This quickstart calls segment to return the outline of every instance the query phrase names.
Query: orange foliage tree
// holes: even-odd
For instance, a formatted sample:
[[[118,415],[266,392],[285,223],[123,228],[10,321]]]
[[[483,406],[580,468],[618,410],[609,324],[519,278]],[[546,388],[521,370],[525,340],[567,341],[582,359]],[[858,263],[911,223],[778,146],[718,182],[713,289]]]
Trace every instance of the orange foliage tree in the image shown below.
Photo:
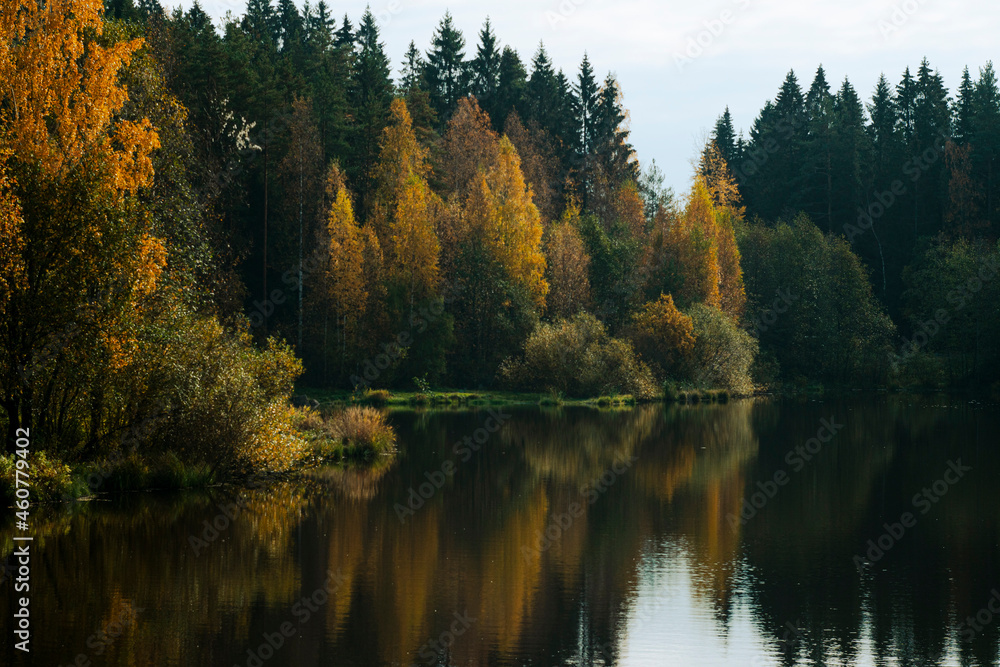
[[[551,222],[558,217],[559,198],[558,194],[559,162],[547,133],[533,121],[526,128],[515,110],[508,115],[504,125],[504,133],[512,142],[520,156],[525,179],[533,193],[533,199],[541,214],[544,221]]]
[[[394,287],[404,291],[411,316],[416,302],[434,296],[438,286],[440,248],[436,228],[442,205],[438,197],[430,191],[426,178],[430,168],[427,162],[427,151],[417,141],[405,103],[402,99],[395,99],[391,108],[391,122],[384,132],[380,159],[376,169],[375,200],[373,210],[373,225],[385,254],[387,279]]]
[[[141,40],[121,41],[105,46],[99,42],[103,31],[101,0],[56,0],[43,3],[20,0],[0,1],[0,78],[3,82],[4,146],[23,163],[35,165],[43,178],[63,179],[86,159],[102,164],[109,187],[133,193],[153,177],[150,151],[158,146],[158,138],[148,119],[132,122],[114,117],[128,99],[128,90],[119,84],[120,71],[143,44]]]
[[[573,206],[566,210],[562,219],[550,228],[546,242],[545,251],[547,263],[547,274],[550,290],[547,299],[548,312],[550,316],[560,318],[570,317],[589,305],[590,297],[590,285],[588,276],[590,260],[577,226],[579,222],[579,211]]]
[[[310,312],[309,322],[313,324],[313,346],[322,342],[321,355],[325,371],[329,362],[331,328],[335,336],[336,364],[342,367],[347,361],[349,354],[360,346],[363,335],[363,324],[369,305],[370,282],[379,252],[378,241],[370,228],[361,228],[355,220],[353,205],[341,171],[335,164],[328,171],[326,182],[326,198],[329,203],[324,227],[318,234],[319,242],[327,250],[321,269],[318,273],[308,305]]]
[[[671,293],[684,309],[698,302],[720,309],[732,318],[738,319],[743,315],[746,299],[739,252],[736,242],[734,225],[739,224],[738,209],[728,205],[722,208],[716,205],[712,191],[704,177],[696,176],[684,212],[659,211],[643,259],[647,277],[647,291]]]
[[[458,346],[465,358],[455,360],[458,370],[479,381],[491,379],[497,365],[534,327],[548,292],[542,243],[543,227],[531,190],[526,184],[517,152],[508,137],[501,138],[492,130],[489,119],[473,100],[463,99],[449,122],[443,145],[448,211],[442,218],[441,235],[444,247],[444,268],[449,282],[461,295],[454,307]]]
[[[128,405],[110,389],[127,378],[141,362],[138,352],[144,316],[166,262],[166,249],[141,209],[137,193],[153,179],[151,154],[160,144],[148,117],[130,121],[121,114],[129,95],[119,76],[143,42],[105,35],[99,0],[59,0],[43,3],[3,0],[0,6],[0,154],[7,165],[10,211],[22,211],[18,225],[6,224],[4,279],[0,280],[9,289],[0,334],[5,352],[0,380],[10,433],[30,423],[56,441],[84,442],[90,452],[123,423]]]
[[[694,328],[692,319],[678,310],[671,295],[661,295],[659,299],[645,304],[641,310],[634,314],[630,332],[630,337],[643,360],[662,378],[669,374],[674,374],[693,351],[695,342]]]
[[[668,233],[668,243],[676,254],[678,264],[681,268],[681,283],[676,292],[683,304],[703,303],[718,308],[722,299],[719,290],[720,276],[716,238],[716,212],[703,178],[696,178],[690,193],[684,214],[678,218]]]
[[[445,185],[445,194],[449,195],[464,192],[476,178],[479,171],[487,165],[495,163],[498,157],[499,137],[493,130],[489,116],[481,109],[474,98],[462,98],[459,102],[442,142],[442,155],[440,167]]]
[[[519,157],[510,141],[505,137],[500,140],[498,159],[472,184],[466,203],[465,213],[468,229],[502,267],[510,281],[524,289],[538,308],[542,308],[549,288],[544,276],[545,259],[541,250],[542,228],[540,215],[521,174]]]

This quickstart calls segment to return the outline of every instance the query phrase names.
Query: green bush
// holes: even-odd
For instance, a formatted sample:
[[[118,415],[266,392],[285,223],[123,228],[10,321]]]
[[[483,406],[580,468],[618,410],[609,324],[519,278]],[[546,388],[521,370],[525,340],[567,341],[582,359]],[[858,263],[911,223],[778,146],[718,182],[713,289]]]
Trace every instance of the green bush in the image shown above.
[[[304,443],[294,432],[292,425],[294,410],[288,403],[295,380],[301,372],[301,364],[287,345],[271,339],[263,351],[255,348],[247,335],[229,334],[213,320],[201,319],[171,330],[182,332],[164,340],[157,355],[161,361],[151,372],[151,378],[160,389],[154,400],[159,406],[154,432],[140,444],[157,452],[174,451],[185,464],[207,463],[213,471],[242,474],[264,470],[284,470],[290,468],[302,454]]]
[[[925,351],[921,351],[899,363],[897,381],[902,388],[915,389],[942,389],[949,384],[948,367],[945,362],[940,356]]]
[[[748,394],[754,389],[749,372],[758,350],[756,340],[737,326],[735,322],[719,310],[702,304],[696,304],[690,308],[688,313],[694,323],[695,335],[694,349],[689,360],[687,373],[698,388],[724,388],[738,394]]]
[[[891,342],[896,329],[873,292],[866,268],[844,237],[825,235],[803,214],[788,224],[767,225],[757,222],[740,226],[738,241],[747,294],[747,320],[759,342],[764,358],[753,374],[761,382],[772,386],[778,379],[788,381],[798,376],[830,383],[869,386],[883,384],[889,378]]]
[[[539,401],[539,405],[544,406],[559,406],[563,404],[563,400],[562,396],[558,391],[550,390],[547,395],[543,395]]]
[[[51,458],[43,451],[30,451],[25,460],[28,466],[27,471],[30,502],[46,502],[60,499],[70,494],[73,484],[70,468],[57,459]],[[17,498],[16,473],[17,461],[23,459],[16,455],[0,455],[0,495],[5,505],[12,505]]]
[[[362,403],[375,407],[385,407],[390,401],[393,395],[386,389],[374,390],[370,389],[365,391],[361,399]]]
[[[500,369],[500,378],[510,387],[527,391],[556,391],[568,396],[579,397],[591,397],[606,394],[631,394],[642,399],[656,395],[655,383],[649,368],[637,358],[630,343],[610,337],[601,322],[588,313],[581,313],[570,319],[559,320],[551,324],[540,323],[525,342],[523,357],[505,360]]]

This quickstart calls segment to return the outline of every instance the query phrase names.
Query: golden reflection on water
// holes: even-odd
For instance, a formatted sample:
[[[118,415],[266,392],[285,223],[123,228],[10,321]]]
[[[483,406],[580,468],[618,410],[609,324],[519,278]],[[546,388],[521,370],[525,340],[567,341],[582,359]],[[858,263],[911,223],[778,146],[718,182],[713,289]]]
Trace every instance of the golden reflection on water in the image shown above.
[[[295,635],[268,652],[267,665],[461,665],[668,664],[682,658],[696,664],[805,664],[833,659],[878,663],[890,657],[912,662],[959,660],[989,664],[998,642],[992,625],[970,642],[956,641],[956,620],[978,612],[1000,581],[995,450],[996,410],[930,404],[911,398],[790,403],[743,401],[707,406],[643,406],[630,410],[519,410],[466,462],[452,448],[481,425],[484,414],[395,413],[402,448],[398,457],[370,470],[323,469],[306,481],[277,484],[263,491],[226,488],[179,494],[145,494],[36,511],[32,591],[36,664],[69,664],[81,653],[95,665],[248,665],[286,621]],[[850,559],[908,506],[910,496],[961,455],[978,473],[956,487],[880,562],[859,575]],[[784,456],[816,433],[822,418],[843,421],[844,429],[799,471],[792,472]],[[748,522],[736,522],[746,499],[780,469],[792,477]],[[457,469],[413,512],[398,511],[446,460]],[[332,595],[306,617],[303,605],[336,574]],[[115,638],[105,633],[124,610],[140,610]],[[6,646],[3,664],[28,664]],[[0,535],[4,554],[12,549],[10,525]],[[229,520],[223,508],[238,500],[240,514]],[[12,604],[12,584],[3,582],[0,597]]]

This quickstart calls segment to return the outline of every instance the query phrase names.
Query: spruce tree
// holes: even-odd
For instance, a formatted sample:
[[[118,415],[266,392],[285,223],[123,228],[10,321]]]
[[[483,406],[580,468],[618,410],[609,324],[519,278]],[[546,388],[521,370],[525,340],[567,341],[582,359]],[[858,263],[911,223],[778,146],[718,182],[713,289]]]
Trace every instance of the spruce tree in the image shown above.
[[[970,74],[968,66],[963,69],[961,81],[958,90],[958,96],[953,108],[953,139],[960,144],[965,144],[971,142],[974,136],[974,121],[975,87]]]
[[[943,228],[947,190],[947,172],[944,168],[945,157],[943,148],[950,137],[951,117],[948,94],[940,74],[932,69],[924,58],[918,70],[914,111],[914,156],[920,156],[919,168],[922,175],[914,181],[913,238],[915,244],[920,236],[934,236]]]
[[[630,181],[634,182],[638,180],[638,168],[633,147],[629,142],[629,131],[627,127],[628,115],[622,103],[620,86],[613,74],[609,72],[600,91],[595,110],[595,154],[598,167],[611,186],[618,186]]]
[[[363,219],[367,218],[373,169],[378,159],[382,132],[388,122],[390,105],[393,93],[393,87],[390,77],[389,61],[379,40],[379,30],[373,15],[369,9],[362,17],[357,34],[357,53],[351,78],[348,99],[354,118],[352,148],[349,173],[354,183]]]
[[[424,78],[424,72],[426,64],[421,53],[417,48],[415,42],[411,40],[403,61],[403,66],[400,72],[399,87],[401,91],[408,92],[412,90],[421,90],[426,89],[426,84]]]
[[[527,84],[527,98],[526,102],[528,120],[533,120],[537,122],[544,128],[552,127],[560,102],[559,84],[551,61],[542,43],[538,49],[532,61],[532,72]]]
[[[441,21],[433,37],[431,50],[427,54],[427,60],[424,71],[425,78],[430,96],[431,105],[438,117],[440,123],[445,124],[450,117],[459,99],[468,93],[468,68],[464,58],[465,39],[460,31],[455,28],[451,14],[447,12]]]
[[[513,110],[520,116],[526,117],[527,113],[525,100],[527,87],[527,71],[517,52],[509,46],[505,46],[501,54],[499,69],[498,88],[495,109],[495,116],[491,119],[495,130],[500,132],[507,118]]]
[[[1000,190],[1000,174],[998,174],[998,158],[1000,158],[1000,94],[992,62],[988,62],[980,71],[979,78],[975,84],[972,127],[975,138],[974,153],[974,168],[985,197],[985,212],[987,226],[993,227],[1000,218]]]
[[[833,232],[833,182],[835,178],[833,167],[833,98],[830,92],[824,69],[821,65],[817,71],[812,84],[805,98],[805,110],[807,135],[805,139],[801,179],[802,191],[799,198],[802,208],[820,228],[827,232]]]
[[[479,34],[480,39],[475,58],[471,62],[470,70],[471,78],[471,91],[476,97],[481,107],[492,119],[496,112],[498,90],[500,81],[501,52],[498,46],[498,41],[488,16]]]
[[[735,132],[729,107],[727,106],[724,112],[717,121],[712,132],[711,139],[716,145],[720,154],[732,170],[737,165],[738,159],[738,153],[737,138]]]
[[[580,68],[575,89],[575,113],[579,130],[579,138],[578,149],[581,155],[585,156],[591,154],[593,150],[595,129],[595,113],[599,91],[593,68],[585,52]]]
[[[335,46],[339,49],[344,49],[352,55],[356,45],[356,36],[351,22],[348,16],[345,14],[342,21],[341,26],[336,32]]]
[[[902,285],[899,279],[908,254],[905,250],[904,235],[904,204],[895,200],[893,207],[887,210],[873,198],[877,194],[893,191],[894,184],[902,178],[902,166],[906,150],[901,130],[900,109],[894,88],[883,74],[877,82],[871,101],[867,106],[870,122],[867,129],[871,149],[870,166],[871,174],[869,187],[865,188],[862,210],[856,223],[848,232],[847,239],[857,250],[866,249],[862,252],[870,266],[877,252],[880,267],[884,264],[881,281],[876,281],[876,291],[891,312],[898,308]],[[869,225],[871,229],[863,229],[862,224]]]

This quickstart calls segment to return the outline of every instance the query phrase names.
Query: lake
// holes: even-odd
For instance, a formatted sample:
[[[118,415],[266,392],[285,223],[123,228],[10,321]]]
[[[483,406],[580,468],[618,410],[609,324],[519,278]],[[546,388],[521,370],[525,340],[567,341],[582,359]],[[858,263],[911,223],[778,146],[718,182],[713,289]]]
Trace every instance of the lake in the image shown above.
[[[511,408],[390,413],[401,443],[398,457],[365,471],[330,469],[307,481],[169,494],[143,493],[34,511],[31,614],[35,632],[30,663],[11,646],[11,619],[16,599],[9,576],[0,586],[5,630],[2,664],[67,665],[345,666],[476,665],[557,667],[567,665],[997,665],[1000,642],[1000,410],[997,406],[938,396],[860,395],[851,399],[801,400],[754,399],[719,405],[648,405],[624,410]],[[13,518],[7,516],[0,534],[3,555],[12,551]]]

